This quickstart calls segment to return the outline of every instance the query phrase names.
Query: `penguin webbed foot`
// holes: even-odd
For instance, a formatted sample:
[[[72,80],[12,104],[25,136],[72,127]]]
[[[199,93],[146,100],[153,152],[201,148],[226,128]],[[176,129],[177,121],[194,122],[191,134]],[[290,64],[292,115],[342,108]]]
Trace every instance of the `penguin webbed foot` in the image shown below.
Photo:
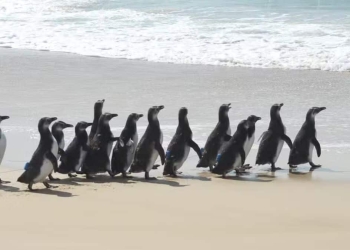
[[[70,178],[74,178],[78,176],[77,175],[69,173],[68,175]]]
[[[158,179],[154,177],[150,177],[149,175],[149,172],[146,172],[145,175],[145,179],[148,180],[156,180]]]
[[[272,164],[271,167],[271,172],[275,172],[279,170],[282,170],[282,168],[274,166],[276,165],[274,164]]]
[[[157,164],[153,166],[152,169],[155,170],[159,168],[160,166],[161,165]]]
[[[289,164],[290,169],[296,169],[297,167],[298,166]]]
[[[44,186],[48,189],[52,188],[56,188],[59,186],[55,186],[51,185],[47,182],[43,182]]]
[[[131,179],[134,177],[129,175],[128,175],[126,171],[122,173],[122,177],[127,179]]]
[[[315,171],[313,170],[317,169],[321,167],[321,165],[317,165],[312,162],[309,163],[311,167],[310,170],[311,171]]]
[[[111,178],[112,177],[113,178],[114,177],[118,174],[117,173],[113,171],[107,171]]]
[[[29,185],[28,183],[28,187],[29,191],[34,192],[38,190],[32,188],[33,184],[34,183],[30,183]]]
[[[59,181],[60,179],[59,178],[55,178],[51,175],[53,174],[51,174],[48,176],[50,181]]]

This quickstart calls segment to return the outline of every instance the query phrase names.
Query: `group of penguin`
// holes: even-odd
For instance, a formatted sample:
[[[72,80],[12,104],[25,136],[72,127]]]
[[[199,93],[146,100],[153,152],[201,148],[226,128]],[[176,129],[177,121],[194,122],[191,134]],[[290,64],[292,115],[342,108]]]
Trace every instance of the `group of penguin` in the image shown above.
[[[201,149],[192,139],[192,132],[187,118],[188,112],[187,108],[180,108],[178,116],[178,127],[165,153],[162,146],[163,136],[158,118],[159,113],[165,106],[153,106],[148,111],[148,127],[138,143],[137,122],[144,115],[135,113],[130,114],[119,137],[114,137],[109,124],[110,120],[119,115],[110,113],[102,113],[104,100],[98,100],[94,106],[94,119],[92,123],[84,122],[78,122],[75,127],[75,137],[66,150],[63,129],[74,126],[61,121],[54,122],[50,131],[50,126],[57,118],[44,117],[40,119],[38,126],[40,137],[40,142],[30,161],[25,165],[24,172],[17,181],[28,185],[29,191],[34,191],[33,184],[42,183],[48,188],[56,187],[49,184],[47,178],[52,181],[59,180],[52,176],[53,172],[67,174],[71,177],[76,177],[76,174],[85,174],[87,179],[93,178],[95,174],[108,172],[113,177],[120,174],[125,178],[131,178],[130,173],[138,173],[145,172],[145,179],[153,179],[148,175],[152,169],[156,169],[161,165],[154,165],[159,155],[161,162],[164,167],[163,175],[174,177],[180,174],[179,170],[187,159],[191,148],[196,152],[199,158],[198,168],[209,168],[212,173],[222,175],[224,179],[228,173],[234,170],[238,176],[252,167],[244,162],[251,149],[255,139],[255,124],[262,118],[252,115],[238,124],[236,132],[231,136],[231,131],[228,113],[232,104],[222,104],[219,109],[219,121],[207,140],[205,147]],[[262,134],[256,161],[257,165],[271,164],[271,171],[280,170],[275,165],[285,141],[291,150],[288,163],[291,168],[295,168],[300,164],[307,163],[311,165],[311,171],[322,166],[313,164],[312,157],[314,146],[316,149],[318,158],[321,154],[321,147],[316,137],[315,116],[326,107],[313,107],[307,112],[306,119],[293,143],[287,135],[280,114],[283,104],[275,104],[271,107],[270,114],[271,119],[268,130]],[[0,165],[6,148],[6,138],[0,128]],[[0,122],[10,117],[0,116]],[[90,126],[92,127],[88,136],[86,129]],[[4,181],[0,179],[0,183],[9,183]]]

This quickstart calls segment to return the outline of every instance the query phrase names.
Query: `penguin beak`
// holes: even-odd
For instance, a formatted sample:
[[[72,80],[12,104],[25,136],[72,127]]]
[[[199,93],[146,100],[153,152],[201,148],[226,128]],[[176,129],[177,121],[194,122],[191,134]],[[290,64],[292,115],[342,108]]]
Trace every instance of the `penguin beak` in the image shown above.
[[[0,120],[2,121],[3,120],[9,119],[11,117],[7,116],[0,116]]]
[[[261,120],[261,117],[256,117],[255,120],[257,121]]]
[[[57,120],[57,117],[53,117],[48,119],[50,123],[51,123],[56,120]]]
[[[164,106],[162,105],[160,106],[158,106],[158,111],[162,110],[163,108],[164,110]]]
[[[321,108],[317,108],[316,111],[318,113],[326,109],[326,107],[319,107]]]
[[[85,128],[87,128],[87,127],[92,126],[93,123],[86,123],[86,127]]]
[[[66,128],[72,127],[74,126],[70,124],[66,124],[65,127]]]
[[[231,103],[228,103],[227,105],[229,110],[230,109],[233,107],[231,107]]]
[[[138,114],[138,118],[139,118],[143,117],[143,114]]]
[[[118,114],[110,114],[108,117],[110,121],[112,118],[119,116],[118,115]]]
[[[101,102],[104,103],[105,101],[105,99],[102,99]]]
[[[282,107],[284,104],[282,103],[278,106]]]

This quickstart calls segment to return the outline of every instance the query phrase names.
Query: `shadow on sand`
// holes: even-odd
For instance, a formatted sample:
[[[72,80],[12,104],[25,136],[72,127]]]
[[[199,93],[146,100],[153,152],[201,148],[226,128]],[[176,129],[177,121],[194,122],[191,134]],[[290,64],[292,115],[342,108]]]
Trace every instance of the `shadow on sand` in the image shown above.
[[[211,178],[203,176],[197,176],[183,175],[179,175],[176,177],[167,176],[164,178],[176,180],[177,179],[182,180],[180,179],[188,180],[192,180],[207,181],[211,181]]]
[[[48,189],[44,188],[46,189],[35,189],[35,191],[24,190],[26,191],[24,192],[28,192],[34,194],[52,195],[55,196],[67,198],[72,197],[77,195],[72,195],[72,193],[63,191],[61,191],[53,189]]]
[[[6,183],[4,184],[0,184],[0,190],[8,192],[19,192],[20,190],[19,188],[15,187],[9,186],[10,183]]]
[[[233,180],[237,181],[252,182],[260,182],[265,183],[274,181],[273,180],[273,179],[266,180],[257,178],[250,178],[252,177],[247,178],[242,176],[226,176],[226,178],[222,178],[222,176],[218,176],[217,178],[220,178],[224,180]]]
[[[136,182],[151,183],[151,184],[166,185],[173,187],[185,187],[189,185],[183,185],[178,182],[172,180],[164,179],[153,179],[147,180],[143,178],[133,178],[132,180]]]

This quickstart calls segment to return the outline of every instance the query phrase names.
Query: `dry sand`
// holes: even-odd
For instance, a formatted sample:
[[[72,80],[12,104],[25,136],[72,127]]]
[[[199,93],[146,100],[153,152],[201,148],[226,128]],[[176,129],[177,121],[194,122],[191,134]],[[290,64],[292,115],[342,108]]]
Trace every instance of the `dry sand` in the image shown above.
[[[92,182],[77,178],[70,180],[63,180],[56,189],[49,190],[40,184],[34,186],[40,190],[35,193],[26,192],[26,186],[15,182],[0,187],[1,211],[1,246],[5,249],[129,249],[312,249],[349,249],[350,225],[350,214],[349,183],[328,181],[315,181],[310,178],[310,174],[294,175],[288,180],[275,179],[268,174],[251,179],[231,177],[225,180],[204,172],[199,177],[186,176],[179,179],[162,178],[158,180],[149,182],[137,177],[126,181],[119,177],[112,180],[107,176],[100,176]],[[19,176],[19,172],[2,173],[2,179],[14,181]]]

